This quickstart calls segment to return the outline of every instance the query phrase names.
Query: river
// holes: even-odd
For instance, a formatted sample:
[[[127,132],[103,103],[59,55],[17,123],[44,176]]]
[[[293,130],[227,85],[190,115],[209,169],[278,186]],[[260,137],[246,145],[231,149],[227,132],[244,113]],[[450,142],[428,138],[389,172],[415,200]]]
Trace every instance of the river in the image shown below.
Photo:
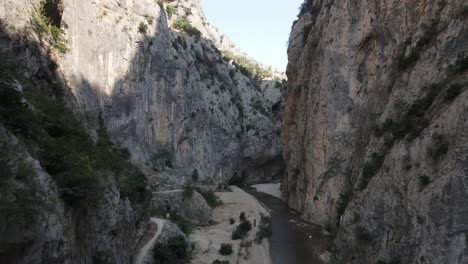
[[[246,191],[258,199],[264,205],[271,210],[272,234],[269,239],[270,245],[270,253],[273,264],[321,264],[319,259],[320,253],[324,252],[329,244],[331,243],[330,239],[322,234],[322,228],[318,226],[305,221],[300,218],[298,213],[291,209],[283,202],[278,198],[271,195],[259,192],[252,188],[246,188]]]

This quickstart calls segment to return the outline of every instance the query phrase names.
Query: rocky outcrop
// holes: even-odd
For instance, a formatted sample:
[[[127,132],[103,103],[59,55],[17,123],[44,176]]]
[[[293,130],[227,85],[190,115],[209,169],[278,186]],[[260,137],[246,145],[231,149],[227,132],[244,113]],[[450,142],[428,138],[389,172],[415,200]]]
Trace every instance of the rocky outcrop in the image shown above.
[[[210,222],[212,213],[212,209],[207,203],[201,194],[193,190],[181,191],[176,190],[174,191],[170,191],[154,192],[152,197],[151,208],[154,210],[165,211],[169,211],[174,212],[192,221],[197,224],[202,225],[208,225]]]
[[[468,171],[467,149],[468,121],[466,115],[468,98],[467,87],[468,36],[466,2],[457,0],[444,1],[306,1],[292,29],[289,46],[288,85],[288,96],[283,119],[283,138],[287,171],[283,186],[283,198],[292,207],[302,212],[304,218],[320,224],[338,228],[335,243],[338,254],[349,263],[366,263],[370,260],[398,263],[467,263],[466,228],[468,190],[466,186]]]

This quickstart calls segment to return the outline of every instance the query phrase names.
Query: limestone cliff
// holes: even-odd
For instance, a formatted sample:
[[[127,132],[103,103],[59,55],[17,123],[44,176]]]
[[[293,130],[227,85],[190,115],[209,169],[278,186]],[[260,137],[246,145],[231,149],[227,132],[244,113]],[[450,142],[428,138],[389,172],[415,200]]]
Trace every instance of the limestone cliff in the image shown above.
[[[284,90],[281,75],[268,70],[249,59],[247,64],[243,64],[246,55],[239,53],[230,40],[207,23],[198,1],[111,0],[93,1],[50,1],[43,2],[48,4],[48,16],[63,32],[62,53],[55,51],[54,60],[61,75],[63,84],[70,89],[74,110],[88,117],[84,121],[91,130],[106,126],[111,137],[118,145],[128,148],[134,160],[142,165],[152,176],[151,183],[155,186],[171,186],[184,183],[196,170],[199,175],[199,181],[214,184],[226,183],[233,179],[253,179],[260,180],[268,175],[278,175],[282,172],[280,129],[280,112]],[[0,9],[2,20],[9,31],[39,38],[43,44],[48,39],[37,32],[32,14],[40,12],[41,2],[37,1],[6,1],[1,4]],[[172,163],[161,171],[154,172],[155,167],[161,170],[161,161]],[[24,46],[14,44],[18,49]],[[274,78],[260,80],[269,76]]]
[[[442,1],[328,1],[310,0],[303,4],[299,17],[292,28],[288,52],[288,96],[283,117],[283,138],[287,171],[283,186],[283,197],[292,207],[301,211],[306,219],[337,230],[335,243],[338,254],[350,263],[431,263],[468,263],[467,239],[468,199],[467,177],[468,173],[468,115],[467,69],[468,63],[468,7],[465,1],[456,0]]]
[[[198,1],[112,0],[82,1],[60,0],[8,0],[0,2],[0,141],[2,147],[0,166],[5,173],[0,180],[0,263],[130,263],[139,239],[147,228],[149,190],[179,189],[188,182],[203,185],[217,185],[244,180],[256,182],[280,176],[283,170],[280,124],[280,113],[285,92],[281,74],[270,71],[238,51],[230,41],[207,23]]]

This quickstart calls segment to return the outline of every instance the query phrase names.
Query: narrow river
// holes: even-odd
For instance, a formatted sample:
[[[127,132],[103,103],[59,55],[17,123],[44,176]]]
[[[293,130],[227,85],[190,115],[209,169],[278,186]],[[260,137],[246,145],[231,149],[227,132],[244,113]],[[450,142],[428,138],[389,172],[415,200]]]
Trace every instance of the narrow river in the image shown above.
[[[250,188],[245,190],[258,199],[262,203],[271,210],[272,231],[272,235],[269,240],[270,244],[270,253],[273,264],[320,264],[319,255],[326,250],[328,244],[332,242],[322,234],[322,228],[305,221],[300,218],[298,213],[292,210],[283,202],[280,199],[264,193],[256,191],[255,189]]]

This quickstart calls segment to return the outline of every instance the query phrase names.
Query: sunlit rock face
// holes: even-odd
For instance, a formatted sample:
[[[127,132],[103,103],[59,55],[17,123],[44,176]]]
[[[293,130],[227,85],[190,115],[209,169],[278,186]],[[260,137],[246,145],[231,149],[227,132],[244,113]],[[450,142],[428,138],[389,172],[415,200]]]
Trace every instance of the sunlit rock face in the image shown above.
[[[337,227],[336,250],[348,263],[366,263],[370,260],[398,263],[464,263],[468,261],[466,242],[466,225],[468,217],[468,190],[464,183],[468,180],[467,140],[468,122],[466,115],[468,105],[467,80],[468,42],[466,1],[307,1],[292,29],[289,43],[288,96],[283,117],[283,137],[287,174],[283,183],[283,198],[292,207],[301,211],[306,219],[332,228]]]
[[[160,4],[153,0],[105,0],[99,1],[57,1],[60,23],[69,50],[64,54],[56,53],[57,70],[61,73],[64,83],[72,92],[74,109],[83,115],[90,130],[106,127],[112,138],[118,145],[128,148],[134,160],[147,168],[149,174],[155,174],[154,185],[165,186],[170,177],[177,177],[175,183],[184,184],[195,170],[200,174],[199,181],[214,184],[224,184],[232,180],[244,180],[248,178],[258,181],[281,177],[283,172],[282,157],[280,134],[280,115],[285,89],[282,75],[269,70],[267,79],[260,81],[248,77],[249,73],[234,64],[239,60],[232,60],[233,56],[248,57],[239,51],[229,39],[208,23],[198,0],[184,1],[164,1]],[[31,31],[31,13],[39,9],[40,1],[9,1],[1,5],[2,18],[13,32]],[[153,171],[156,158],[161,151],[169,153],[173,167],[157,173]],[[270,160],[280,160],[273,166],[269,166]]]

